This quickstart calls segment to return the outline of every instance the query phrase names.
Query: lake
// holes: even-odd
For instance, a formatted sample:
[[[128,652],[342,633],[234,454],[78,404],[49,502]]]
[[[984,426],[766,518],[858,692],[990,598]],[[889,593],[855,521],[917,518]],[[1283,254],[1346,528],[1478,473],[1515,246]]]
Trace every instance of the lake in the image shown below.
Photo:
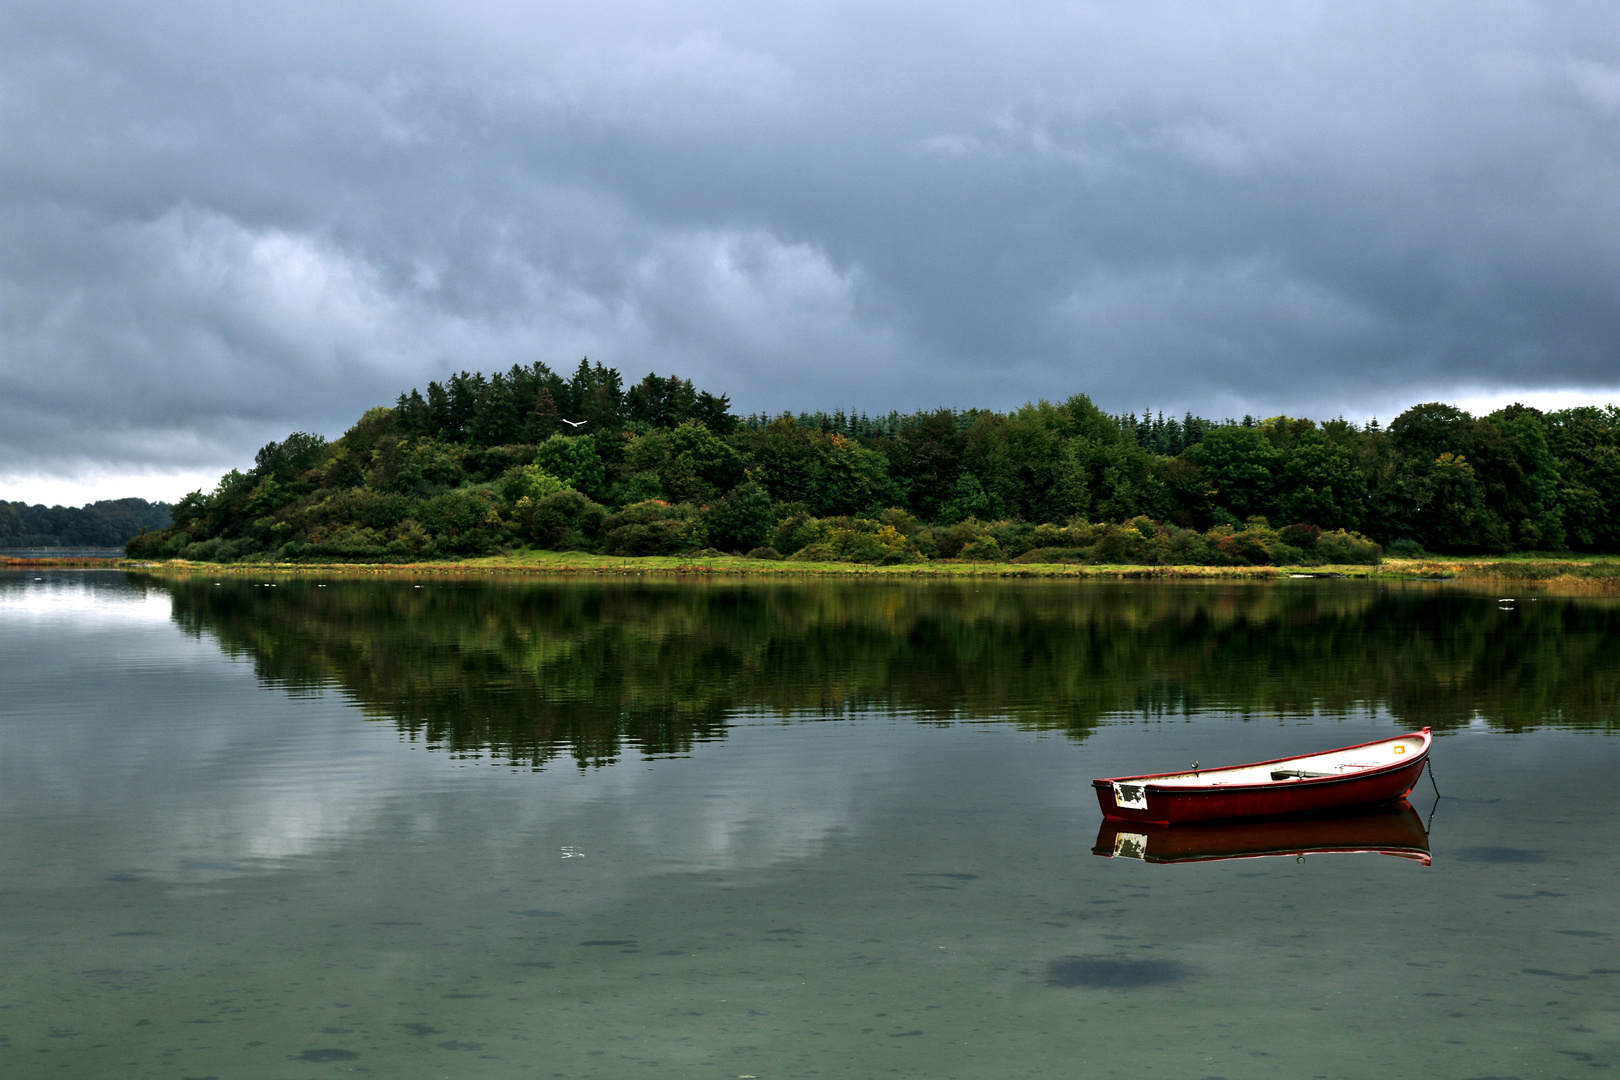
[[[757,1077],[1580,1078],[1620,1063],[1620,738],[1620,603],[1613,598],[1483,593],[1441,583],[803,582],[545,580],[470,576],[160,578],[112,570],[0,573],[0,1075],[87,1078]],[[1241,762],[1345,745],[1427,726],[1435,729],[1434,774],[1413,792],[1411,812],[1366,815],[1290,836],[1282,856],[1164,863],[1104,829],[1090,778]],[[1376,843],[1392,826],[1414,840],[1407,857],[1319,850]]]

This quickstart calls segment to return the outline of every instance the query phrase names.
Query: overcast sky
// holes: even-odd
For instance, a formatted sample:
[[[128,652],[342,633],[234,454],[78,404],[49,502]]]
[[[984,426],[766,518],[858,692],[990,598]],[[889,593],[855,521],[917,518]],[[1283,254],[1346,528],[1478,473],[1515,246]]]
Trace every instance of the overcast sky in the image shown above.
[[[69,503],[122,494],[175,498],[298,428],[338,436],[363,410],[460,368],[489,371],[536,360],[568,371],[586,354],[625,373],[678,372],[752,410],[1016,405],[1085,391],[1106,408],[1387,418],[1416,401],[1620,401],[1620,42],[1613,3],[1455,3],[723,2],[104,2],[11,0],[1,8],[0,497]]]

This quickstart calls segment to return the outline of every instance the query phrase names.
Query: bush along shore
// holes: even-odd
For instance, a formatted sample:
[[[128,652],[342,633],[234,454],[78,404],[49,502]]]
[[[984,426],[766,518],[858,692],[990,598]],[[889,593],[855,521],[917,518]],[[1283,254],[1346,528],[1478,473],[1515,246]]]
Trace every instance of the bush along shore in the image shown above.
[[[1382,557],[1620,550],[1620,411],[1587,408],[1547,414],[1518,405],[1480,418],[1441,404],[1415,406],[1385,428],[1283,417],[1221,421],[1108,415],[1080,394],[1060,404],[1039,402],[1008,413],[947,410],[876,418],[843,413],[737,417],[725,396],[697,391],[686,379],[650,375],[626,392],[615,370],[582,362],[570,379],[537,364],[488,377],[464,373],[370,411],[336,441],[301,432],[260,449],[250,470],[228,472],[211,492],[192,492],[173,507],[170,527],[141,533],[126,545],[130,558],[211,562],[420,563],[535,551],[647,557],[750,556],[753,563],[919,566],[927,563],[1234,568],[1378,565]]]

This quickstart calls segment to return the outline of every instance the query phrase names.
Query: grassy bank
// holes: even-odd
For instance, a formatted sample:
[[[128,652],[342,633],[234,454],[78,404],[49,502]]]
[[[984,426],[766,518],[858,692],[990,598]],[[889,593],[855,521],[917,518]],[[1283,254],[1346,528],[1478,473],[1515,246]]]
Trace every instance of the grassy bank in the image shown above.
[[[781,579],[832,578],[1088,578],[1109,579],[1186,578],[1271,580],[1279,576],[1278,567],[1245,567],[1022,564],[940,560],[926,563],[885,566],[851,563],[766,560],[727,555],[622,557],[570,552],[524,552],[458,560],[379,564],[259,563],[213,564],[171,560],[155,562],[124,560],[115,565],[159,572],[253,575],[269,573],[430,574],[498,573],[615,576],[640,575],[673,576],[751,577]],[[1312,572],[1340,571],[1366,577],[1371,567],[1311,568]]]
[[[1620,558],[1613,556],[1566,557],[1522,556],[1472,559],[1434,558],[1400,560],[1387,558],[1370,576],[1381,578],[1457,580],[1556,587],[1581,591],[1620,591]]]
[[[1269,581],[1305,575],[1382,580],[1432,580],[1514,583],[1595,591],[1620,591],[1620,556],[1386,559],[1378,566],[1355,565],[1306,567],[1169,565],[1165,566],[1014,563],[944,560],[882,567],[855,563],[778,561],[723,555],[621,557],[572,552],[522,551],[487,557],[410,563],[196,563],[183,560],[10,560],[0,565],[22,568],[90,566],[172,573],[231,575],[330,573],[359,575],[500,573],[613,576],[633,575],[786,578],[1047,578],[1060,579]]]

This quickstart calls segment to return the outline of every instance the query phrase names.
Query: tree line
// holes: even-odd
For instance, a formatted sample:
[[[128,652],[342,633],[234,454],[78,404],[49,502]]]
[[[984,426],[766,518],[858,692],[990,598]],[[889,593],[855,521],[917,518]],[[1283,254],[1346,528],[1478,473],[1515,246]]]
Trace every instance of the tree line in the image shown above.
[[[74,547],[79,548],[119,548],[143,530],[162,530],[171,523],[169,504],[136,498],[97,501],[81,507],[32,505],[22,502],[0,502],[0,548]]]
[[[1297,564],[1377,561],[1382,551],[1499,554],[1521,550],[1620,552],[1620,409],[1587,407],[1547,412],[1517,404],[1481,417],[1442,403],[1417,404],[1386,426],[1283,416],[1235,420],[1104,413],[1084,394],[1007,411],[945,409],[875,416],[842,412],[735,416],[727,395],[700,391],[684,378],[651,374],[626,390],[619,371],[583,360],[570,378],[538,363],[491,375],[463,372],[369,411],[338,440],[300,432],[261,448],[251,469],[227,473],[212,492],[192,492],[173,507],[173,524],[130,541],[131,555],[201,559],[403,560],[480,554],[518,547],[634,555],[719,551],[763,557],[891,563],[944,558],[1054,562]]]

